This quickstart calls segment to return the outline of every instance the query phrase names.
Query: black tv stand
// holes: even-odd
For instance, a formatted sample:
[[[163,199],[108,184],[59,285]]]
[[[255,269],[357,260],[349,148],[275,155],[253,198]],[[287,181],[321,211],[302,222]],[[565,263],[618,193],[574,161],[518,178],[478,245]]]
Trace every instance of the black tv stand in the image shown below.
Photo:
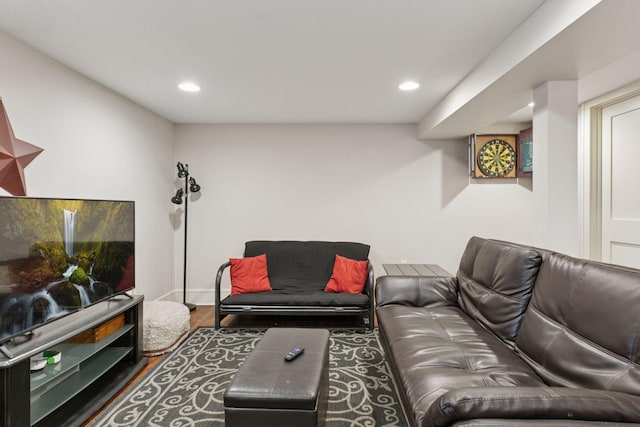
[[[0,344],[0,426],[24,426],[79,425],[90,417],[128,383],[148,363],[142,354],[142,296],[129,296],[125,298],[104,301],[46,324],[34,330],[31,339],[24,341],[14,340]],[[72,337],[96,327],[122,314],[126,324],[97,342],[73,343],[69,341]],[[30,372],[30,359],[48,349],[56,349],[62,352],[62,361],[55,365],[49,365],[42,371]]]

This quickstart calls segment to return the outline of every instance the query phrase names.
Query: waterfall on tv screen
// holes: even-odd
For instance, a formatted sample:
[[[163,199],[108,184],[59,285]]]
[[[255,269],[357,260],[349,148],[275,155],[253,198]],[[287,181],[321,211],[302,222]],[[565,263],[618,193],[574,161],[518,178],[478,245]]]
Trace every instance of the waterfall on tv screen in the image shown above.
[[[66,253],[69,257],[73,256],[74,246],[74,233],[76,217],[77,210],[71,211],[64,209],[64,244]]]
[[[129,201],[54,199],[0,196],[0,345],[39,326],[102,301],[133,288],[135,279],[134,248],[134,203]]]

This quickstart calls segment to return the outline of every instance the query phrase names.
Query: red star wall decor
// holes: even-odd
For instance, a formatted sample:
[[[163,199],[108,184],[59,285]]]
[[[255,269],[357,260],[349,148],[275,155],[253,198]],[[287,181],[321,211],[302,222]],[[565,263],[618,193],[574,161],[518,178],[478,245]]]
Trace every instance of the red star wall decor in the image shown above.
[[[24,168],[36,157],[41,153],[44,149],[15,138],[11,125],[1,98],[0,99],[0,186],[15,196],[26,196],[26,185],[24,173]]]

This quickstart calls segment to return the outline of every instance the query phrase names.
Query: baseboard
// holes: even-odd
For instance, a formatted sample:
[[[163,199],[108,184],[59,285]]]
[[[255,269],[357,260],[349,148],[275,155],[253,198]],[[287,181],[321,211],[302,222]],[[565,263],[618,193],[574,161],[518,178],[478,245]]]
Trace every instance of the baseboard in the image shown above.
[[[187,290],[187,302],[197,305],[215,305],[215,291],[208,289],[195,289],[193,290]],[[168,301],[183,302],[183,290],[173,290],[156,299],[162,301]]]

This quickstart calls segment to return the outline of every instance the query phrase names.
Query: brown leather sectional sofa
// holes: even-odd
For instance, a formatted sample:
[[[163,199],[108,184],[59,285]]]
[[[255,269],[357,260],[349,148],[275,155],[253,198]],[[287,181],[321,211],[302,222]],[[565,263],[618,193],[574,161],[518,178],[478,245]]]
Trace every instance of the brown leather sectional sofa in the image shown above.
[[[601,425],[608,423],[640,423],[640,271],[632,269],[579,259],[553,252],[510,243],[473,237],[467,244],[456,277],[432,277],[384,276],[379,278],[376,285],[377,315],[381,338],[407,414],[412,426]]]

